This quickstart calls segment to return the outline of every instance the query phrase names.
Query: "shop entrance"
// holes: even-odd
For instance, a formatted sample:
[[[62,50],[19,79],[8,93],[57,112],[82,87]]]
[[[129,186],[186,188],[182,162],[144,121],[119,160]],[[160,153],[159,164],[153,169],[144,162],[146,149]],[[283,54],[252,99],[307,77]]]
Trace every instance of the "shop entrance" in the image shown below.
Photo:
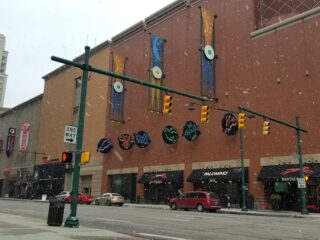
[[[167,171],[165,172],[152,172],[144,173],[141,177],[138,182],[144,184],[144,196],[142,201],[145,203],[154,204],[168,204],[170,199],[175,196],[180,192],[178,190],[183,188],[183,171]]]
[[[111,181],[111,187],[110,191],[116,193],[120,194],[124,197],[126,201],[130,202],[134,202],[137,200],[135,199],[136,193],[136,178],[137,178],[136,174],[119,174],[115,175],[111,175],[109,176]]]

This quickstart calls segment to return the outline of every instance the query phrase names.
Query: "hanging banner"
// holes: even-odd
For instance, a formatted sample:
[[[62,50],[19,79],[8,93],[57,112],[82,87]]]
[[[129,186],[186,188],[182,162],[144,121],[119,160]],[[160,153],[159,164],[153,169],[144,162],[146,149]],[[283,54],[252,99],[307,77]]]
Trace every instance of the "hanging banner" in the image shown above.
[[[200,133],[199,127],[198,126],[195,122],[191,121],[187,121],[183,129],[183,133],[182,136],[183,136],[189,141],[194,141],[199,137]]]
[[[202,18],[201,25],[202,30],[201,37],[201,43],[202,47],[201,56],[201,66],[202,72],[201,77],[202,75],[201,84],[201,95],[209,97],[215,97],[215,58],[214,35],[214,14],[210,11],[201,7],[201,20]]]
[[[172,126],[169,125],[165,127],[162,132],[162,137],[165,143],[169,144],[173,144],[177,143],[179,135],[178,136],[178,132],[177,129]]]
[[[19,149],[22,155],[25,155],[27,150],[29,134],[30,130],[31,124],[27,123],[23,123],[21,129],[20,136]]]
[[[118,139],[120,147],[124,150],[128,150],[134,145],[134,141],[131,135],[127,134],[123,134],[119,136]]]
[[[203,28],[204,36],[204,41],[205,45],[211,45],[212,43],[213,34],[213,30],[214,24],[213,25],[214,19],[214,14],[208,10],[207,10],[203,8],[201,9],[202,15]]]
[[[157,85],[162,85],[163,71],[163,64],[164,46],[165,40],[161,37],[154,34],[151,34],[150,38],[151,40],[151,56],[150,77],[150,83]],[[160,89],[150,88],[149,93],[149,108],[156,111],[160,111],[161,109],[161,93]]]
[[[97,147],[97,152],[104,153],[108,153],[113,147],[112,140],[108,138],[103,138],[98,142]]]
[[[140,132],[134,133],[134,137],[135,143],[139,148],[144,148],[148,146],[151,141],[149,137],[147,132],[143,131],[138,131]]]
[[[123,80],[115,79],[113,79],[112,87],[111,92],[110,117],[111,119],[117,121],[123,121],[123,113],[124,95],[123,90],[124,92],[124,87]],[[112,71],[116,73],[121,75],[125,74],[125,57],[119,54],[115,53],[113,55],[112,61],[113,59],[112,66]]]
[[[223,116],[222,121],[222,128],[223,132],[227,135],[235,135],[238,129],[238,125],[237,118],[231,113],[227,113]]]
[[[8,133],[6,147],[6,154],[8,158],[11,156],[14,151],[15,140],[16,132],[16,128],[9,128]]]
[[[0,155],[3,149],[3,141],[4,140],[0,139]]]

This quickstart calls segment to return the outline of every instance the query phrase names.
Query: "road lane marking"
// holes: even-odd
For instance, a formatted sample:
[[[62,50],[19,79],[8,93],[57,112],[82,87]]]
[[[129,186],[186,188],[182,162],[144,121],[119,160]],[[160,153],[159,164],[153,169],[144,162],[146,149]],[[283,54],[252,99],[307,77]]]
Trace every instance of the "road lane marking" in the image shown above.
[[[96,221],[100,221],[115,222],[130,223],[131,225],[132,222],[131,221],[121,220],[114,219],[102,218],[95,218]]]
[[[153,237],[157,239],[170,240],[191,240],[193,239],[179,238],[170,236],[160,235],[145,233],[135,233],[136,236],[145,237]]]
[[[186,222],[189,222],[193,219],[184,219],[174,218],[160,217],[148,217],[151,219],[165,220],[170,221]]]

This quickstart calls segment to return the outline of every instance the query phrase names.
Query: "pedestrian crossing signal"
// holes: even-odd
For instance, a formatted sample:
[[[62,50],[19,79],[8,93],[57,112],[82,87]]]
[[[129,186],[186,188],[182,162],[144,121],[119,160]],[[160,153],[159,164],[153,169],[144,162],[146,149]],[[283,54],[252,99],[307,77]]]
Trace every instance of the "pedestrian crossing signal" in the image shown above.
[[[80,162],[81,164],[85,164],[89,163],[90,159],[90,153],[87,151],[85,151],[81,153],[81,157]]]
[[[73,153],[71,152],[62,152],[61,161],[61,162],[66,163],[71,163],[73,159]]]

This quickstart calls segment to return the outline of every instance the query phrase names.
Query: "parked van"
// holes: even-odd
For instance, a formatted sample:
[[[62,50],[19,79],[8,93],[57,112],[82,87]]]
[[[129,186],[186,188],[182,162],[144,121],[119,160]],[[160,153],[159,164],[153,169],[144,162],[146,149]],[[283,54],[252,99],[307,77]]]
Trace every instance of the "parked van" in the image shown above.
[[[205,210],[210,210],[215,211],[219,209],[221,209],[221,202],[219,197],[216,193],[212,192],[198,191],[194,191],[190,192],[186,192],[182,194],[178,197],[172,198],[170,201],[170,206],[172,210],[182,209],[186,210],[191,209],[195,209],[199,212],[201,212]]]

